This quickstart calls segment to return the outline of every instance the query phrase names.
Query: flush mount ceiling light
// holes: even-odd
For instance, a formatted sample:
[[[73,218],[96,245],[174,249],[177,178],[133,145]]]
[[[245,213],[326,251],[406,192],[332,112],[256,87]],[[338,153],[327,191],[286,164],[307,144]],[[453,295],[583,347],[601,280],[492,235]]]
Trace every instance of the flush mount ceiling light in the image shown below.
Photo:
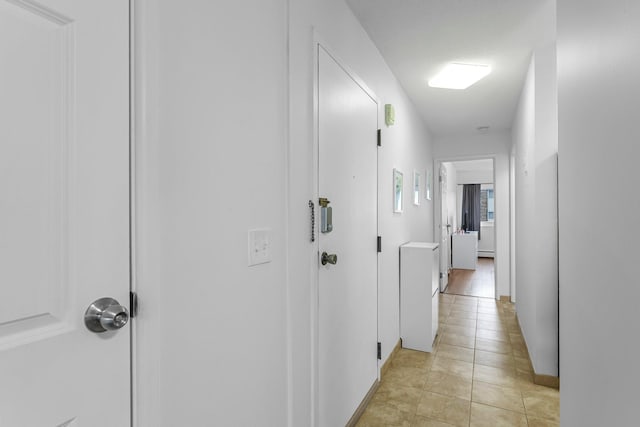
[[[450,63],[443,68],[435,77],[428,81],[429,86],[436,88],[459,89],[465,89],[469,87],[486,76],[491,72],[491,67],[487,65],[454,63]]]

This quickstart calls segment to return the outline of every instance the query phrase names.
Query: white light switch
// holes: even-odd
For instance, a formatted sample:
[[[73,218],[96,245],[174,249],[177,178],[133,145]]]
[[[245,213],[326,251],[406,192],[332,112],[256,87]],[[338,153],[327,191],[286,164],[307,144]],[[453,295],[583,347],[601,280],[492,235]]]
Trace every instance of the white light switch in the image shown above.
[[[271,262],[270,245],[270,239],[271,229],[254,229],[248,231],[248,265],[251,266]]]

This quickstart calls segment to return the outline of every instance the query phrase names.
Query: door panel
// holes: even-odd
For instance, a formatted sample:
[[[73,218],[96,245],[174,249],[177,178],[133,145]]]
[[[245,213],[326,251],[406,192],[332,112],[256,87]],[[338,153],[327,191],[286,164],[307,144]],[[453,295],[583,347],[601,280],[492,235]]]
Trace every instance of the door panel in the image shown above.
[[[1,426],[129,425],[129,328],[99,335],[88,331],[83,324],[83,312],[95,300],[106,295],[128,304],[129,280],[129,186],[128,1],[51,0],[37,3],[23,0],[0,1],[0,221],[0,421]],[[105,420],[102,414],[106,406],[111,414]]]
[[[444,292],[448,285],[449,262],[450,258],[451,226],[449,222],[448,200],[447,199],[448,194],[447,183],[447,171],[445,166],[441,163],[439,172],[440,192],[441,213],[440,218],[440,233],[441,237],[440,246],[441,250],[440,263],[440,271],[441,275],[440,280],[440,291]]]
[[[69,77],[71,50],[68,28],[62,17],[44,16],[3,1],[0,6],[2,58],[0,114],[2,118],[0,157],[0,189],[2,208],[0,232],[5,243],[0,248],[0,258],[3,264],[0,274],[3,294],[7,291],[9,298],[0,298],[0,325],[10,326],[14,334],[24,336],[43,326],[61,326],[68,309],[64,300],[55,297],[67,291],[68,283],[64,278],[65,270],[63,266],[68,256],[66,237],[63,232],[66,190],[62,172],[63,160],[69,153],[68,137],[64,133],[69,118],[69,110],[57,107],[70,103],[69,94],[65,92],[63,84]],[[5,328],[3,344],[7,344],[8,327]],[[33,264],[41,268],[30,268]]]
[[[323,48],[319,46],[319,195],[328,199],[333,210],[333,232],[319,234],[319,252],[337,253],[337,264],[319,265],[319,420],[321,426],[344,425],[351,417],[377,378],[376,344],[377,340],[377,168],[376,132],[377,128],[377,104]]]

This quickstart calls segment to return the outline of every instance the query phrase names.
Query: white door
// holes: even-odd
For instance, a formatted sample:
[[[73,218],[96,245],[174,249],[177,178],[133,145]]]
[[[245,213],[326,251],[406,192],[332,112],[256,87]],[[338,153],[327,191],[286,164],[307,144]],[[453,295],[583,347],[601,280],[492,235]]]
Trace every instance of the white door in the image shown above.
[[[448,280],[450,253],[450,239],[451,227],[449,223],[449,216],[447,194],[447,174],[445,166],[441,164],[439,174],[439,185],[441,209],[440,220],[440,230],[441,242],[440,246],[441,250],[440,257],[440,291],[443,293],[448,285]]]
[[[319,46],[319,117],[319,196],[328,199],[332,208],[333,230],[329,233],[319,233],[319,253],[337,254],[337,264],[319,265],[319,426],[341,426],[347,423],[377,378],[377,137],[377,103],[323,48]]]
[[[88,305],[102,297],[111,297],[129,306],[129,49],[129,4],[127,0],[9,0],[0,2],[0,427],[45,427],[74,426],[109,427],[130,425],[130,336],[128,324],[119,330],[97,333],[87,330],[83,318]],[[121,324],[127,317],[114,311],[115,323]]]

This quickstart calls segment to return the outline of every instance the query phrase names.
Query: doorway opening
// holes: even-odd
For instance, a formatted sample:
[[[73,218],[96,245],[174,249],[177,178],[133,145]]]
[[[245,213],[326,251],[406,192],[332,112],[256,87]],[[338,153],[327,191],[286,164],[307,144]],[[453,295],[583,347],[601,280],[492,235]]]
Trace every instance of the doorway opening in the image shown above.
[[[495,183],[494,162],[492,158],[464,160],[439,161],[437,166],[440,173],[439,200],[440,237],[442,258],[440,267],[441,277],[440,291],[444,293],[489,298],[496,298],[496,277],[495,273],[496,241]]]

